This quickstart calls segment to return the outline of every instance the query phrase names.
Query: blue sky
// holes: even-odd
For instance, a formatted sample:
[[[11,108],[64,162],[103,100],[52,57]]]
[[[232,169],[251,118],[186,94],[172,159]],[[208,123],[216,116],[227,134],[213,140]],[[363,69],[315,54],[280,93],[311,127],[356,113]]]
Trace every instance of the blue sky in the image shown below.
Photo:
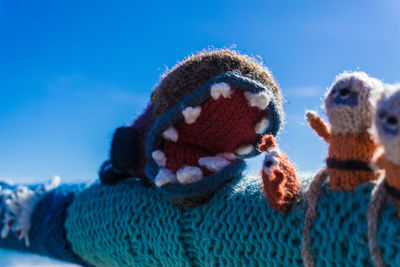
[[[54,174],[60,175],[64,182],[94,180],[99,166],[106,157],[113,130],[133,118],[144,108],[151,90],[167,67],[171,67],[187,55],[208,47],[234,47],[241,52],[262,57],[265,65],[269,67],[280,85],[286,100],[287,122],[278,139],[282,148],[302,171],[315,170],[321,166],[326,153],[326,145],[318,139],[304,122],[304,110],[319,109],[325,89],[341,71],[359,69],[390,83],[400,81],[400,2],[395,0],[376,1],[372,0],[338,1],[245,1],[121,1],[36,1],[0,0],[0,150],[0,179],[8,178],[18,182],[48,181]],[[250,162],[250,172],[258,172],[260,157]]]

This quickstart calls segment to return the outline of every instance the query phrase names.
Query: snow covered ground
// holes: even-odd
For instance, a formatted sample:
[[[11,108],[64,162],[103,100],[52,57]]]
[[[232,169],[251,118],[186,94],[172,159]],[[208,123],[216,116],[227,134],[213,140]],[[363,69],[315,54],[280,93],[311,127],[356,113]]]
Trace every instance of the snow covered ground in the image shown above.
[[[15,252],[0,249],[0,266],[5,267],[62,267],[77,267],[77,265],[69,264],[58,261],[52,260],[48,258],[38,256],[30,254],[23,254]]]

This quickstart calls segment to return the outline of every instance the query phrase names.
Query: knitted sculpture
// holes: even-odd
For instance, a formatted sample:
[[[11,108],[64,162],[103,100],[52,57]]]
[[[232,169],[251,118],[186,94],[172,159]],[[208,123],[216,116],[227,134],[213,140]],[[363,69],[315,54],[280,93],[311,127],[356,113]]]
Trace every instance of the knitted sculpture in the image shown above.
[[[141,177],[149,180],[163,192],[177,203],[184,205],[192,205],[204,202],[236,173],[241,173],[244,167],[243,158],[253,156],[258,153],[256,146],[264,133],[276,134],[280,126],[282,114],[280,91],[270,73],[265,67],[248,57],[229,50],[223,50],[201,53],[186,59],[164,75],[153,93],[151,102],[141,117],[130,126],[118,128],[114,135],[109,161],[104,164],[100,173],[103,184],[113,184],[127,177]]]
[[[331,190],[339,190],[354,191],[357,186],[363,183],[374,181],[378,175],[370,166],[370,162],[372,158],[377,146],[370,131],[372,124],[373,117],[376,99],[382,91],[382,86],[381,82],[373,78],[369,77],[364,72],[357,72],[349,73],[345,72],[337,77],[336,80],[329,90],[325,98],[325,106],[331,127],[330,129],[315,112],[309,110],[306,114],[306,118],[310,125],[316,132],[320,136],[329,144],[329,156],[326,161],[329,173],[329,181]]]
[[[59,185],[55,182],[44,185],[14,186],[0,182],[0,227],[3,231],[0,248],[35,253],[86,266],[322,266],[400,266],[400,225],[395,206],[382,198],[382,184],[364,183],[350,191],[330,190],[329,173],[325,168],[314,177],[302,176],[299,180],[293,167],[285,155],[281,153],[272,136],[279,130],[282,113],[279,91],[267,70],[247,57],[225,50],[198,54],[184,61],[165,76],[153,93],[152,100],[145,112],[133,125],[124,126],[115,132],[109,159],[101,168],[101,181],[85,185]],[[258,148],[265,153],[262,173],[256,177],[245,176],[241,173],[245,165],[243,158],[258,153],[255,149],[264,133],[269,133]],[[193,73],[214,73],[202,81]],[[181,173],[182,165],[191,168]],[[222,64],[221,58],[232,58]],[[385,150],[387,159],[392,159]],[[162,170],[168,175],[159,175]],[[332,135],[337,134],[332,127]]]
[[[265,153],[265,157],[263,163],[263,167],[261,171],[261,185],[260,187],[263,193],[268,200],[269,205],[276,210],[285,210],[289,208],[299,193],[299,182],[297,178],[296,171],[286,155],[281,152],[272,135],[267,135],[262,138],[262,143],[259,147],[260,151]]]
[[[378,167],[385,170],[385,176],[384,185],[387,193],[394,201],[396,203],[398,216],[400,219],[400,134],[400,85],[396,85],[394,86],[388,86],[387,94],[379,103],[376,115],[375,122],[379,140],[383,147],[377,154],[375,162]]]

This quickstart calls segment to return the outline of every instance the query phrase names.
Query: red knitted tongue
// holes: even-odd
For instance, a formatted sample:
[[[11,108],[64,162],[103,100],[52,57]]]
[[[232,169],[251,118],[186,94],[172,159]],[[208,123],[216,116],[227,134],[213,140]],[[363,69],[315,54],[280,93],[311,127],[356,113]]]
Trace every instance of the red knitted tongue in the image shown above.
[[[243,145],[253,144],[258,136],[255,131],[255,126],[262,118],[266,116],[265,110],[261,110],[256,107],[250,107],[241,90],[232,88],[231,96],[228,99],[221,96],[215,101],[212,97],[201,105],[201,114],[193,124],[187,124],[183,119],[179,121],[174,125],[179,137],[177,142],[165,141],[164,147],[163,151],[167,159],[167,167],[174,172],[185,166],[199,166],[198,161],[199,157],[214,156],[219,153],[228,152],[235,152],[236,149]]]
[[[211,174],[206,168],[199,166],[198,160],[203,157],[212,156],[209,152],[205,151],[200,148],[186,145],[182,145],[178,143],[174,143],[170,141],[166,141],[164,148],[164,152],[166,156],[167,160],[167,168],[171,170],[174,174],[181,168],[185,166],[196,166],[201,168],[204,175],[207,176]]]

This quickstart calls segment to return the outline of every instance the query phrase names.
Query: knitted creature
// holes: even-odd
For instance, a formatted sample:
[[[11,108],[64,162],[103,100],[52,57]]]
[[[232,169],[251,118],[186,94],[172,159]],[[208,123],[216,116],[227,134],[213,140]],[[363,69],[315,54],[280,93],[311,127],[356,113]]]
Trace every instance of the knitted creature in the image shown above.
[[[386,205],[375,191],[384,188],[373,183],[362,184],[351,192],[328,190],[328,172],[324,169],[313,179],[305,176],[300,186],[294,168],[285,155],[281,153],[272,136],[267,135],[258,149],[266,152],[263,171],[262,191],[258,180],[242,174],[245,164],[242,158],[257,154],[255,148],[264,133],[277,134],[282,117],[281,102],[278,88],[265,68],[247,57],[228,50],[202,53],[189,58],[168,73],[154,92],[151,103],[141,117],[131,125],[117,129],[114,136],[109,160],[101,168],[101,183],[58,186],[57,180],[47,185],[15,186],[0,182],[0,227],[3,231],[0,241],[1,248],[34,253],[86,266],[325,266],[373,266],[374,262],[381,266],[399,266],[400,251],[400,221],[393,205]],[[340,147],[333,148],[342,138],[346,146],[344,152],[357,141],[359,147],[351,147],[355,151],[372,150],[369,139],[361,134],[369,131],[370,101],[379,83],[363,74],[355,73],[341,75],[327,98],[328,116],[332,125],[330,130],[318,117],[309,114],[311,125],[331,144],[330,153],[336,161],[328,163],[329,171],[339,168],[346,176],[342,161],[349,163],[356,181],[360,181],[357,171],[371,159],[362,154],[347,158],[340,153]],[[380,137],[385,149],[385,158],[396,165],[400,164],[398,133],[397,128],[399,98],[393,94],[380,102],[386,113],[378,113],[377,125],[383,129],[384,137]],[[207,200],[213,194],[213,199],[193,208],[182,208],[166,200],[165,195],[186,206],[194,201]],[[395,169],[387,171],[388,186],[396,186]],[[142,181],[126,177],[142,177]],[[264,194],[270,204],[266,206]],[[152,187],[142,182],[149,181]]]
[[[195,208],[181,208],[168,201],[156,188],[147,186],[136,180],[124,180],[112,186],[102,185],[98,183],[81,187],[62,185],[44,194],[34,209],[31,217],[31,227],[29,231],[29,246],[12,234],[0,239],[0,247],[39,254],[78,264],[93,266],[245,266],[373,266],[368,245],[367,230],[367,207],[375,184],[363,184],[353,192],[327,190],[327,184],[322,184],[315,210],[317,214],[312,223],[308,238],[303,231],[308,201],[310,177],[303,177],[301,189],[307,194],[300,194],[288,212],[277,212],[265,202],[265,198],[259,188],[259,181],[250,176],[237,175],[225,187],[216,192],[212,200]],[[388,266],[398,266],[400,251],[400,221],[393,206],[384,205],[380,214],[376,232],[379,250]],[[3,204],[6,198],[0,190],[0,229],[4,227],[6,208]],[[306,258],[302,258],[301,250],[308,245],[316,265],[309,265]],[[10,189],[4,185],[3,192]],[[306,237],[311,243],[304,242]]]
[[[387,91],[381,101],[379,102],[375,118],[375,123],[379,140],[383,147],[376,153],[375,164],[380,168],[385,170],[385,175],[384,186],[386,191],[396,204],[398,215],[400,219],[400,84],[395,85],[387,85]]]
[[[262,134],[269,133],[275,135],[279,129],[283,115],[281,103],[280,90],[266,67],[250,58],[229,49],[199,53],[184,60],[164,75],[152,95],[151,102],[141,117],[131,125],[117,129],[114,136],[110,153],[110,160],[101,167],[100,176],[103,184],[114,184],[128,177],[140,177],[152,183],[173,200],[182,204],[189,198],[198,202],[206,201],[215,191],[231,179],[234,174],[242,172],[245,165],[242,158],[258,155],[257,146]]]
[[[295,200],[299,193],[299,182],[297,178],[296,171],[293,165],[289,160],[287,156],[281,152],[273,136],[271,135],[265,135],[259,148],[260,151],[265,153],[265,158],[263,162],[263,167],[261,171],[261,176],[262,178],[260,188],[267,199],[269,204],[276,210],[287,210]]]
[[[377,178],[377,174],[370,166],[370,162],[377,147],[376,143],[370,131],[372,123],[376,99],[382,91],[382,83],[362,72],[345,72],[337,77],[334,83],[329,90],[325,98],[325,107],[331,127],[330,129],[321,118],[314,111],[307,111],[306,116],[307,120],[312,128],[329,144],[329,156],[327,159],[327,165],[329,173],[329,181],[331,190],[340,190],[353,191],[359,184],[370,182]]]

